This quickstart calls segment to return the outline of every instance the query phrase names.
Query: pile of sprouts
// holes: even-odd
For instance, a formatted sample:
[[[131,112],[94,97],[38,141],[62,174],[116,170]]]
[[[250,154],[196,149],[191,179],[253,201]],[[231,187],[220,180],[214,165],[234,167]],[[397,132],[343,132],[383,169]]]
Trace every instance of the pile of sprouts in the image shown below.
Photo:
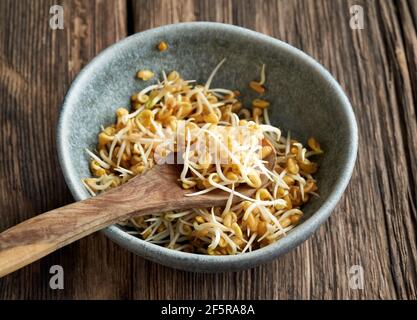
[[[116,112],[116,122],[102,129],[98,136],[98,143],[96,152],[86,150],[91,159],[90,166],[93,177],[83,179],[83,183],[92,196],[118,186],[164,161],[174,154],[180,159],[183,166],[177,182],[190,191],[186,196],[193,196],[219,189],[230,194],[225,207],[198,208],[158,213],[131,219],[123,224],[129,233],[146,241],[180,251],[214,255],[232,255],[255,250],[275,242],[284,236],[299,223],[302,216],[302,206],[314,196],[318,196],[316,181],[313,176],[317,169],[317,164],[308,159],[323,152],[315,138],[308,139],[306,147],[288,134],[284,137],[279,129],[270,124],[268,113],[271,104],[261,97],[265,91],[265,64],[261,67],[260,81],[251,81],[248,87],[259,95],[252,103],[251,109],[246,109],[239,100],[240,92],[221,88],[211,88],[211,82],[224,60],[217,65],[204,85],[196,85],[194,80],[184,80],[176,70],[166,75],[163,71],[161,80],[157,81],[131,96],[131,111],[120,107]],[[151,70],[140,70],[136,76],[142,81],[151,81],[155,76]],[[247,197],[235,189],[243,184],[255,190],[253,197]],[[276,163],[274,168],[268,168],[265,159],[275,153]],[[234,197],[240,198],[234,205]],[[267,139],[269,144],[263,143]]]

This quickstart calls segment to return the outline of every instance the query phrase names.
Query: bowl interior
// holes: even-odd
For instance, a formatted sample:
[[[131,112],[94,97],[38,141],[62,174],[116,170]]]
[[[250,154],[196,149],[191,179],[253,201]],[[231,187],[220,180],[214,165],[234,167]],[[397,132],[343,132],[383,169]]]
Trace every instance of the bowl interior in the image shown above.
[[[266,85],[267,91],[264,98],[271,102],[270,113],[271,122],[280,128],[285,136],[290,129],[292,136],[304,143],[312,136],[318,140],[325,151],[324,156],[315,157],[321,167],[316,175],[318,182],[320,198],[314,198],[304,209],[306,221],[325,203],[347,170],[351,170],[352,152],[356,153],[355,140],[348,100],[341,94],[340,89],[327,72],[311,59],[297,50],[281,42],[240,28],[219,26],[215,24],[186,24],[159,28],[135,35],[106,50],[93,61],[81,72],[67,96],[60,122],[59,139],[62,163],[68,184],[76,200],[87,198],[89,194],[82,186],[81,179],[90,176],[88,164],[89,156],[84,152],[85,148],[95,149],[101,124],[105,126],[114,122],[116,109],[120,107],[128,107],[131,94],[150,84],[135,79],[135,71],[142,69],[150,69],[160,76],[163,71],[177,70],[185,79],[192,79],[204,84],[213,69],[223,58],[227,59],[216,75],[211,86],[240,90],[245,106],[250,107],[250,100],[258,95],[248,89],[248,82],[259,79],[261,64],[266,64]],[[162,39],[170,45],[166,52],[158,52],[155,47]]]

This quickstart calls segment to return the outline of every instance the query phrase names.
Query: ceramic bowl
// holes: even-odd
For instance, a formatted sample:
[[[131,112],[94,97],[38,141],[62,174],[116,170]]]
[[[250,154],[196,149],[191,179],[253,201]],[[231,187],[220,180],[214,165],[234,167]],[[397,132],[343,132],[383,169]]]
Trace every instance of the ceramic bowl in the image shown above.
[[[194,79],[203,84],[213,69],[223,58],[227,59],[214,79],[212,86],[241,90],[245,104],[256,96],[248,88],[248,83],[259,77],[261,64],[266,64],[267,88],[265,98],[271,102],[270,114],[271,122],[283,130],[284,135],[290,130],[292,136],[305,143],[309,136],[313,136],[319,141],[325,151],[324,155],[317,158],[320,166],[317,176],[320,198],[315,198],[304,207],[305,215],[301,223],[278,242],[253,252],[232,256],[212,256],[179,252],[146,242],[126,233],[122,227],[113,225],[102,231],[116,243],[143,257],[170,267],[197,272],[222,272],[249,268],[271,260],[289,251],[304,241],[328,218],[344,191],[352,174],[357,152],[357,127],[354,114],[349,101],[339,85],[324,67],[303,52],[281,41],[262,34],[235,26],[216,23],[198,22],[169,25],[149,30],[131,36],[107,48],[95,58],[78,74],[65,98],[58,125],[57,136],[59,159],[67,184],[76,200],[86,199],[89,195],[80,180],[90,176],[89,159],[84,148],[95,149],[100,126],[113,123],[115,119],[115,110],[122,106],[128,107],[131,94],[148,85],[135,79],[136,70],[149,69],[160,75],[162,71],[178,70],[185,79]],[[169,44],[169,49],[160,53],[155,46],[162,40]]]

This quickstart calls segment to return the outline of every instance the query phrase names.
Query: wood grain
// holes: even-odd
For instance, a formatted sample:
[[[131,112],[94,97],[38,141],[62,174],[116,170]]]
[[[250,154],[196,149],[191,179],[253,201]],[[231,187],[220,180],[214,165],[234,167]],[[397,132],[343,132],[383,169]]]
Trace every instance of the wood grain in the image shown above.
[[[278,260],[261,267],[237,273],[206,275],[177,271],[151,263],[128,253],[98,234],[65,248],[36,264],[0,280],[0,298],[140,298],[173,299],[180,298],[279,299],[318,298],[364,299],[417,298],[417,122],[416,111],[417,87],[417,0],[382,1],[346,0],[160,0],[64,2],[67,25],[63,31],[50,31],[48,25],[48,12],[51,1],[12,1],[0,2],[0,34],[0,97],[2,111],[0,115],[1,144],[0,185],[0,231],[28,217],[71,201],[58,167],[54,142],[56,119],[61,101],[71,80],[82,66],[101,49],[130,32],[139,31],[168,23],[199,20],[219,21],[247,27],[286,41],[311,55],[326,67],[341,84],[350,98],[356,114],[360,132],[360,149],[354,175],[345,195],[330,219],[310,240]],[[65,290],[53,291],[48,288],[49,268],[53,264],[63,265],[65,272]],[[359,264],[363,266],[365,275],[365,290],[354,290],[349,287],[349,267]],[[349,7],[356,3],[364,8],[365,22],[363,30],[352,30],[349,25],[350,16]]]
[[[0,125],[0,152],[1,156],[0,175],[0,227],[2,231],[18,223],[45,211],[62,206],[73,201],[62,176],[57,159],[55,143],[55,130],[61,102],[73,78],[83,66],[101,50],[126,35],[125,1],[12,1],[0,1],[0,96],[1,102]],[[100,234],[95,234],[11,275],[0,280],[0,297],[9,299],[36,298],[40,299],[128,297],[130,292],[130,255]],[[56,263],[64,267],[66,290],[50,290],[49,285],[49,268]],[[49,8],[57,3],[63,5],[65,14],[64,30],[53,31],[49,26]],[[108,280],[108,286],[101,286],[104,274]]]

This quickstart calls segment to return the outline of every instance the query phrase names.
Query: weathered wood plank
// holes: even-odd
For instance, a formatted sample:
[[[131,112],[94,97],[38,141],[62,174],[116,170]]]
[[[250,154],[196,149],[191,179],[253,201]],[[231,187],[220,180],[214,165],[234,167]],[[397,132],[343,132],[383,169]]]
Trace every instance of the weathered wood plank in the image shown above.
[[[98,51],[121,38],[129,31],[139,31],[169,23],[200,20],[225,22],[250,28],[286,41],[310,54],[330,70],[345,90],[355,110],[360,132],[360,149],[355,172],[348,190],[330,220],[308,241],[292,252],[272,263],[248,271],[211,275],[187,273],[166,268],[132,255],[98,234],[67,247],[35,264],[0,280],[0,298],[98,298],[215,299],[380,298],[417,298],[417,174],[417,121],[415,104],[417,97],[417,4],[415,0],[389,1],[309,0],[176,0],[64,1],[65,15],[65,30],[51,31],[48,26],[50,1],[0,1],[0,31],[0,66],[0,143],[0,231],[34,215],[72,201],[64,182],[56,159],[55,128],[60,104],[73,77]],[[54,264],[61,264],[66,272],[65,291],[53,291],[48,288],[49,267]],[[349,267],[357,264],[363,266],[365,274],[365,290],[349,289]],[[352,30],[349,25],[350,15],[349,8],[354,4],[363,6],[365,21],[364,30]]]
[[[71,81],[83,66],[101,50],[126,35],[125,1],[100,1],[0,1],[0,81],[0,102],[2,111],[0,115],[0,152],[1,156],[0,173],[0,231],[37,214],[63,205],[72,201],[59,167],[55,144],[55,131],[60,105]],[[128,297],[130,290],[130,254],[113,244],[101,234],[96,234],[55,253],[30,266],[0,280],[0,298],[111,298]],[[55,264],[63,265],[65,273],[65,290],[52,291],[49,287],[49,267]],[[64,29],[54,31],[49,26],[49,8],[56,3],[64,7]]]
[[[410,139],[417,133],[415,111],[415,20],[414,1],[393,2],[365,1],[271,1],[267,0],[249,1],[203,1],[136,0],[134,4],[134,30],[139,31],[169,23],[200,20],[218,21],[247,27],[286,41],[313,56],[330,70],[350,97],[358,119],[361,146],[354,176],[345,196],[327,224],[302,246],[273,263],[251,270],[233,274],[201,275],[175,271],[140,260],[134,260],[134,272],[143,274],[134,283],[134,293],[136,298],[305,298],[416,298],[416,210],[415,175],[416,139]],[[365,290],[353,290],[349,288],[349,267],[359,264],[363,266],[365,274]],[[352,30],[349,25],[350,7],[355,4],[362,5],[365,16],[365,30]],[[152,276],[152,280],[146,280],[149,272]]]

